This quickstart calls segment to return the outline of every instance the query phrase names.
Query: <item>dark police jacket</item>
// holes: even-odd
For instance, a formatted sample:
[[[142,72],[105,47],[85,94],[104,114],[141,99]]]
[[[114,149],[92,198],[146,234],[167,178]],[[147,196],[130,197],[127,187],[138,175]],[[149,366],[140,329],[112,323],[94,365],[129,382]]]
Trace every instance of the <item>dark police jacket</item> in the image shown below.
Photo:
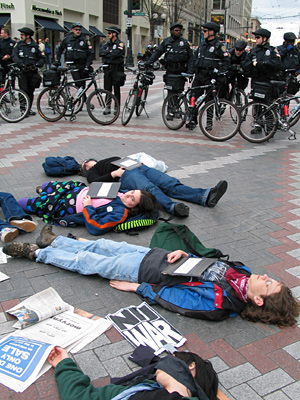
[[[118,64],[123,65],[124,63],[125,51],[125,44],[117,38],[114,42],[110,40],[103,45],[100,49],[99,54],[102,58],[104,64]]]
[[[193,52],[188,41],[182,37],[176,38],[170,36],[163,40],[162,42],[147,62],[152,63],[156,61],[159,57],[165,54],[164,58],[167,64],[166,68],[168,72],[184,72],[193,73]]]
[[[294,45],[290,51],[286,48],[289,47],[285,44],[282,45],[277,47],[277,49],[281,57],[281,61],[280,70],[284,71],[286,69],[294,69],[298,71],[300,68],[300,54],[299,49],[295,46]]]
[[[199,45],[195,53],[194,57],[195,63],[196,73],[212,73],[214,69],[217,69],[219,73],[226,73],[229,67],[230,63],[230,54],[226,50],[225,46],[216,38],[208,41],[206,40]]]
[[[25,41],[20,41],[16,43],[13,49],[12,56],[12,60],[20,66],[33,67],[41,68],[44,64],[44,57],[39,49],[38,45],[32,38],[30,43],[26,43]]]
[[[279,53],[277,49],[268,43],[264,45],[258,45],[249,52],[246,56],[244,65],[244,69],[248,75],[252,77],[255,81],[267,82],[271,79],[275,77],[276,71],[280,68],[281,58]],[[253,64],[253,60],[257,59],[257,64],[255,67]]]
[[[75,37],[72,33],[65,37],[58,48],[57,53],[57,60],[59,60],[64,50],[65,50],[65,57],[66,61],[73,61],[79,67],[83,66],[88,67],[92,64],[94,55],[93,51],[92,46],[89,40],[88,41],[82,33],[79,37]]]
[[[9,38],[0,40],[0,61],[2,61],[2,58],[6,55],[12,55],[13,48],[16,42],[9,37]],[[3,61],[7,61],[9,60],[5,60]]]

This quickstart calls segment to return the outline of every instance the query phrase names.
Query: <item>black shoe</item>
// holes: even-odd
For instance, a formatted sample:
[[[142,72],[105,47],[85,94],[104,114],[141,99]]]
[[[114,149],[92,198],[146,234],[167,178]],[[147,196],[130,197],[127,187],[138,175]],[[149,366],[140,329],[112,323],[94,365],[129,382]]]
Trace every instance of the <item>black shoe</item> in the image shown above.
[[[10,243],[6,243],[3,248],[3,253],[4,253],[13,257],[25,257],[30,259],[33,260],[35,259],[35,255],[34,252],[38,249],[38,245],[27,243],[23,243],[14,242]]]
[[[227,181],[223,180],[219,182],[218,183],[218,184],[210,190],[206,203],[206,206],[209,207],[215,207],[218,202],[225,193],[227,189],[228,185]]]
[[[32,110],[30,110],[27,115],[32,116],[36,115],[36,112]]]
[[[41,231],[40,235],[39,236],[36,240],[36,244],[40,247],[38,248],[44,248],[51,245],[51,244],[57,237],[58,236],[54,234],[52,230],[52,226],[50,225],[45,225]]]
[[[109,109],[105,109],[105,112],[104,110],[103,115],[107,115],[111,114],[111,110]]]
[[[90,109],[92,110],[96,109],[95,108],[94,104],[90,104]]]
[[[252,129],[250,133],[252,134],[250,135],[260,134],[258,135],[262,134],[262,128],[260,127],[254,127],[256,128]]]
[[[172,113],[168,113],[166,117],[167,122],[168,121],[172,121],[174,117]]]
[[[189,207],[183,203],[176,203],[174,207],[174,214],[175,216],[184,217],[188,217],[189,215]]]
[[[192,130],[196,128],[196,122],[194,121],[189,121],[186,125],[186,127],[190,130]]]

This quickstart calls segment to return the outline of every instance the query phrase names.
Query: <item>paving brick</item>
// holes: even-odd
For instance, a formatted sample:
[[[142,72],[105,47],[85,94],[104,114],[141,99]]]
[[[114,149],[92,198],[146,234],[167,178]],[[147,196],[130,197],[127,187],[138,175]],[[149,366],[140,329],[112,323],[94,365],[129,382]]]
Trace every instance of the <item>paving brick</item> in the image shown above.
[[[271,393],[271,394],[264,397],[265,400],[290,400],[290,398],[285,395],[282,391],[277,391],[273,393]]]
[[[260,372],[254,367],[249,363],[246,363],[230,369],[226,371],[219,373],[219,379],[223,386],[227,389],[229,389],[235,386],[239,385],[248,381],[251,379],[261,376]]]
[[[220,357],[214,357],[209,359],[209,361],[212,363],[213,367],[217,373],[221,372],[230,368],[228,366],[222,359],[221,361]]]
[[[300,359],[300,341],[297,342],[292,344],[285,347],[283,347],[283,351],[284,350],[288,353],[293,357],[298,360]]]
[[[284,387],[285,386],[295,381],[287,374],[280,368],[270,372],[254,379],[248,382],[248,383],[259,395],[264,396]]]
[[[45,380],[44,380],[37,382],[36,382],[35,386],[41,399],[48,398],[46,397],[56,398],[54,397],[59,398],[58,389],[53,378]]]
[[[225,341],[225,340],[221,339],[216,341],[209,344],[210,348],[218,355],[223,359],[223,361],[231,367],[234,367],[241,364],[245,363],[246,360],[231,346]]]
[[[119,377],[124,376],[130,373],[131,371],[127,364],[122,357],[117,357],[115,358],[103,361],[103,364],[109,375],[113,377]]]
[[[292,400],[299,400],[300,387],[300,383],[299,381],[297,382],[292,384],[282,389],[283,392]]]
[[[229,393],[234,396],[237,400],[242,399],[261,400],[261,397],[250,387],[246,384],[241,384],[236,387],[229,390]]]
[[[294,341],[282,332],[280,332],[268,337],[260,340],[254,343],[253,344],[260,350],[266,354],[288,345]]]
[[[27,399],[34,400],[40,400],[40,398],[39,394],[35,385],[31,385],[27,390],[21,393],[18,393],[11,391],[11,398],[14,400],[29,400]]]
[[[204,359],[207,359],[212,357],[215,356],[215,352],[210,349],[198,336],[193,333],[191,334],[186,335],[187,343],[186,341],[186,346],[188,350],[197,354]]]
[[[74,357],[75,361],[85,374],[89,376],[91,380],[94,380],[108,375],[107,372],[98,358],[93,351],[90,350],[79,354],[75,354]]]
[[[113,343],[124,340],[123,336],[113,327],[112,327],[105,333],[109,340]]]
[[[128,353],[132,353],[134,349],[130,343],[126,341],[121,341],[123,342],[117,342],[103,347],[103,348],[95,350],[96,355],[97,355],[101,362],[103,362],[119,356],[121,356]]]
[[[286,372],[296,381],[300,380],[300,362],[295,360],[295,358],[290,355],[285,351],[281,349],[269,354],[269,357],[273,360]]]
[[[102,387],[106,385],[110,384],[110,377],[103,377],[105,378],[100,378],[97,380],[90,382],[92,383],[94,387]]]
[[[7,387],[1,384],[0,385],[0,399],[3,400],[11,400],[10,391]]]
[[[238,349],[239,352],[254,366],[262,373],[266,373],[279,367],[278,366],[275,362],[274,362],[266,355],[263,353],[257,348],[254,345],[250,344],[251,345],[244,346]]]

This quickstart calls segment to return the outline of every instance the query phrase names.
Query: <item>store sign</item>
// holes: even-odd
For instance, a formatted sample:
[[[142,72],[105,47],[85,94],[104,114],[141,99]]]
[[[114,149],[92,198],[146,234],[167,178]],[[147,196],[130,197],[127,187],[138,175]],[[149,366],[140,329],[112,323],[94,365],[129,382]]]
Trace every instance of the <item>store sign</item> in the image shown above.
[[[0,3],[0,8],[3,9],[15,9],[15,7],[13,3],[9,4],[4,3]]]
[[[32,11],[36,11],[49,14],[53,15],[62,16],[62,11],[56,10],[52,10],[48,8],[47,9],[39,7],[35,6],[37,5],[32,5]]]

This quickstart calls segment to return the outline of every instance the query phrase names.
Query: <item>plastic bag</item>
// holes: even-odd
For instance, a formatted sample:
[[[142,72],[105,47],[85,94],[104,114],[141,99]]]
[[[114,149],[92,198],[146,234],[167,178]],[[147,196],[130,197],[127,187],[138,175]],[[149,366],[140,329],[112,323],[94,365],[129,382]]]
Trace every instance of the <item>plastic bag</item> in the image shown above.
[[[143,152],[139,152],[128,156],[128,157],[138,161],[143,164],[149,167],[154,168],[162,172],[166,172],[168,170],[168,166],[162,161],[161,160],[157,160],[153,157]]]

